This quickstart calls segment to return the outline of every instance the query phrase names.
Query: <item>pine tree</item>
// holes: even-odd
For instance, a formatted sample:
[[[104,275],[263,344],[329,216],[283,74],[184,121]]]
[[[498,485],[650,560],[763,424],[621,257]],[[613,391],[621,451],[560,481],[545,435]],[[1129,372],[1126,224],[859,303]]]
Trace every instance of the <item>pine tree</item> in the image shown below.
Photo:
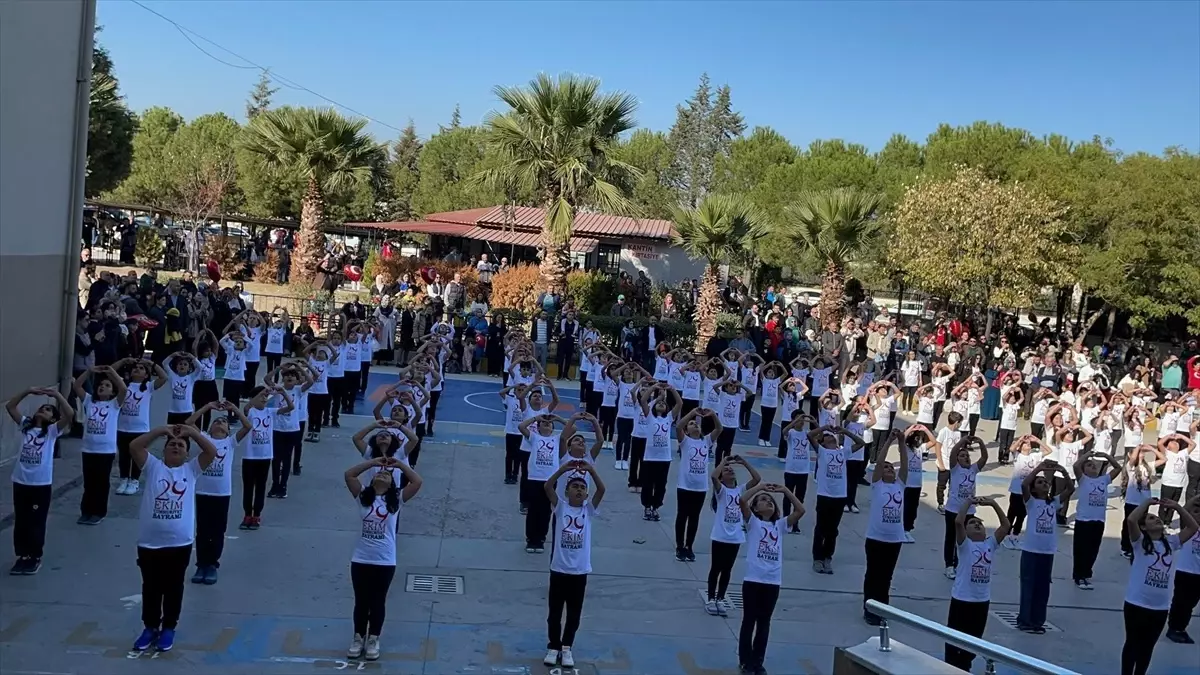
[[[423,145],[417,135],[414,124],[411,119],[392,149],[393,159],[391,167],[394,194],[390,209],[392,218],[399,221],[407,221],[415,219],[418,215],[413,208],[413,197],[416,191],[420,177],[419,160]]]
[[[272,97],[278,90],[278,88],[272,88],[270,76],[268,71],[264,71],[260,74],[260,78],[251,92],[246,104],[246,115],[248,120],[252,120],[257,116],[263,112],[270,109]]]
[[[732,141],[745,131],[746,126],[741,115],[732,109],[730,88],[726,85],[719,87],[714,98],[709,78],[703,74],[695,94],[682,106],[677,106],[677,120],[669,135],[669,143],[675,159],[664,179],[676,193],[679,203],[687,208],[695,208],[707,193],[712,189],[715,164],[717,156],[728,156]]]
[[[461,116],[460,105],[456,104],[453,112],[449,128],[452,129],[458,129],[461,125]]]
[[[728,156],[733,140],[741,135],[746,129],[746,125],[741,114],[732,109],[730,86],[724,85],[718,89],[710,118],[714,155],[721,155]]]

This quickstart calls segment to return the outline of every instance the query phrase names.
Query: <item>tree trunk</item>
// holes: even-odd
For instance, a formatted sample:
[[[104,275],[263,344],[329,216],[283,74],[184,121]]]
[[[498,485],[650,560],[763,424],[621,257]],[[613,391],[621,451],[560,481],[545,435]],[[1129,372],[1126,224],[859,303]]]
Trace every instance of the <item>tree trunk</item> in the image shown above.
[[[569,240],[564,243],[559,243],[548,230],[544,229],[541,236],[542,258],[539,265],[539,273],[542,284],[546,290],[564,294],[566,290],[566,279],[569,268]]]
[[[827,261],[822,280],[822,294],[819,304],[820,322],[821,326],[826,326],[831,320],[840,323],[843,309],[843,304],[845,277],[843,268],[833,261]]]
[[[708,342],[717,334],[717,315],[720,311],[721,301],[718,284],[719,274],[719,267],[710,261],[702,276],[699,296],[695,313],[696,331],[696,341],[694,347],[695,353],[702,353],[706,350]]]
[[[1110,308],[1108,313],[1106,329],[1104,341],[1107,342],[1111,342],[1114,333],[1117,317],[1117,311],[1116,307]]]
[[[324,217],[324,197],[319,185],[315,179],[310,179],[302,201],[301,219],[294,253],[292,259],[291,282],[313,283],[325,250],[324,234],[319,230]]]
[[[1088,333],[1098,318],[1108,310],[1108,304],[1104,303],[1095,311],[1090,314],[1084,323],[1077,326],[1076,332],[1072,341],[1075,345],[1077,349],[1082,347]],[[1112,319],[1115,321],[1115,314]]]

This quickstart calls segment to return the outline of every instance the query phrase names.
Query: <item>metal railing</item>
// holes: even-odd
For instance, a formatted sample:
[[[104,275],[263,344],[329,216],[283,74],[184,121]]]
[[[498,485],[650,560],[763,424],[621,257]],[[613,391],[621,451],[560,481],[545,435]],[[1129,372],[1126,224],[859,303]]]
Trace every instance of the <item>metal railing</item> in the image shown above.
[[[998,662],[1025,672],[1041,675],[1080,675],[1074,671],[1035,658],[982,639],[951,629],[938,623],[873,600],[867,600],[866,609],[880,617],[879,651],[890,652],[889,620],[893,620],[937,637],[948,644],[974,653],[986,660],[985,674],[995,675],[995,663]]]

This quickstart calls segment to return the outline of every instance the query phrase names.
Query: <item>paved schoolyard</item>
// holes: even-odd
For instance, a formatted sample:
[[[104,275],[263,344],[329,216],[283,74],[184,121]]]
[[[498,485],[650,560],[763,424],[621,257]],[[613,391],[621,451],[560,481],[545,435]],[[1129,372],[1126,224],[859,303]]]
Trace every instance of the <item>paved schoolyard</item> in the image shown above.
[[[548,555],[526,555],[515,487],[503,485],[503,435],[496,409],[498,383],[452,379],[442,400],[437,436],[426,440],[419,465],[426,487],[401,517],[400,565],[391,591],[381,661],[369,664],[347,663],[343,656],[350,632],[351,593],[347,562],[356,537],[354,509],[342,483],[341,472],[358,459],[349,439],[366,417],[343,417],[343,428],[327,431],[320,444],[305,444],[304,475],[293,479],[289,500],[269,500],[260,532],[229,531],[220,584],[210,587],[187,585],[177,650],[159,657],[132,658],[126,649],[139,630],[139,579],[135,559],[137,498],[112,496],[110,519],[94,529],[75,525],[78,491],[69,491],[52,506],[45,564],[38,577],[0,577],[0,660],[4,673],[298,673],[342,671],[394,673],[547,673],[539,661],[545,646],[545,596]],[[642,522],[637,498],[624,490],[625,475],[599,462],[610,488],[595,532],[593,566],[576,652],[579,673],[734,674],[738,611],[725,620],[704,614],[700,594],[707,576],[709,511],[705,509],[693,564],[673,560],[674,494],[669,492],[661,523]],[[787,537],[783,591],[775,617],[766,667],[773,673],[830,674],[834,647],[859,643],[875,633],[859,620],[866,513],[845,517],[832,578],[810,571],[810,519],[801,522],[804,534]],[[1127,565],[1117,554],[1115,511],[1096,571],[1096,592],[1080,592],[1069,582],[1071,532],[1061,533],[1049,619],[1060,630],[1038,637],[1019,633],[992,616],[986,638],[1084,673],[1116,673],[1123,632],[1120,610]],[[919,516],[915,544],[905,547],[892,592],[894,605],[933,619],[944,620],[950,582],[941,576],[941,519],[932,507],[932,484],[926,484],[930,495]],[[1018,553],[1002,551],[996,563],[993,610],[1016,612]],[[1151,672],[1172,675],[1196,672],[1197,648],[1160,642]],[[411,574],[444,577],[446,594],[408,591]],[[934,654],[941,645],[906,628],[895,628],[892,638]],[[780,464],[756,447],[741,448],[770,479],[779,477]],[[1008,485],[1003,471],[995,470],[980,482],[982,493],[1000,496]],[[70,453],[55,469],[63,475],[78,474],[78,460]],[[396,376],[382,372],[371,379],[373,393]],[[156,398],[155,420],[165,416]],[[0,564],[12,564],[7,549]]]

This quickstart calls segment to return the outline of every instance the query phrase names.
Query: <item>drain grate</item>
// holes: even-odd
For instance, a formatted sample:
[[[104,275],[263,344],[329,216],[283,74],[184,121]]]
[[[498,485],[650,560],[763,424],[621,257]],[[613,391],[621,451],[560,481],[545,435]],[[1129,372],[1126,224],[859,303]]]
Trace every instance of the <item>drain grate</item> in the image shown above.
[[[726,611],[736,610],[741,612],[743,608],[743,600],[740,590],[729,588],[726,592],[726,597],[723,603]],[[706,603],[708,598],[707,593],[707,589],[698,589],[698,593],[702,604]]]
[[[1018,630],[1017,623],[1018,611],[994,610],[989,613],[1006,626],[1014,630]],[[1047,621],[1044,623],[1044,627],[1047,632],[1063,632],[1060,628]]]
[[[460,576],[445,576],[421,574],[407,574],[406,592],[415,593],[426,593],[462,595],[464,591],[464,578]]]

